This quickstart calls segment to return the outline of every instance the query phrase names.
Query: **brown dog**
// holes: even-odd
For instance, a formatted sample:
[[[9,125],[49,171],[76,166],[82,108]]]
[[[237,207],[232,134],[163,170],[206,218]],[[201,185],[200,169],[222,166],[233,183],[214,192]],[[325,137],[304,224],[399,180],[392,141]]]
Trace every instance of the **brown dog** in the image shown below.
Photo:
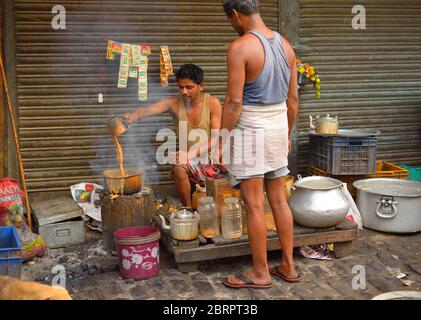
[[[42,284],[36,282],[26,281],[20,280],[12,277],[6,276],[0,276],[0,300],[73,300],[66,289],[58,286],[50,286]]]

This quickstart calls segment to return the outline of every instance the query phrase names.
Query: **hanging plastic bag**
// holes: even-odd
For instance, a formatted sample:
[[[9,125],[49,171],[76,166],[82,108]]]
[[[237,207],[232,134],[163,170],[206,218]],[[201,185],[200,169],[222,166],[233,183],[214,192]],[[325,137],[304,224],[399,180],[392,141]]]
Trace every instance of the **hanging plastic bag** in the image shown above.
[[[352,196],[349,192],[346,183],[344,183],[342,188],[345,195],[348,199],[349,200],[351,205],[350,210],[346,217],[348,219],[353,222],[357,224],[359,229],[363,229],[361,215],[359,210]]]

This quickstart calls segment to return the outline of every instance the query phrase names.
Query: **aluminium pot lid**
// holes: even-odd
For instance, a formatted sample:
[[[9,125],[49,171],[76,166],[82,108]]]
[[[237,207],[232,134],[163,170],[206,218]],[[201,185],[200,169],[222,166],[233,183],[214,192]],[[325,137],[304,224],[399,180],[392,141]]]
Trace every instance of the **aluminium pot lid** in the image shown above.
[[[325,115],[327,116],[321,116],[316,118],[316,122],[329,122],[338,123],[338,119],[336,115],[336,117],[331,117],[330,114]]]
[[[339,129],[337,134],[319,134],[314,131],[316,130],[310,130],[308,135],[327,137],[331,136],[340,137],[358,138],[371,137],[375,137],[381,134],[381,132],[377,130],[365,129]]]
[[[195,215],[190,211],[186,209],[181,209],[175,213],[174,218],[179,219],[191,219],[195,218]]]

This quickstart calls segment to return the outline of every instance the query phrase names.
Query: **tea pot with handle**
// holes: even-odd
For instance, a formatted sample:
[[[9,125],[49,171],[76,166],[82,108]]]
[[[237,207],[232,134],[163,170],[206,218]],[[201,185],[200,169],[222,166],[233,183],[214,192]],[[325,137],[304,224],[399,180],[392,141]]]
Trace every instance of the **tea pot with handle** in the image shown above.
[[[314,118],[311,115],[309,116],[310,120],[310,128],[314,130],[318,134],[338,134],[339,128],[338,120],[337,116],[335,117],[331,117],[328,113],[327,116],[323,117],[319,115]]]
[[[166,230],[171,230],[171,238],[178,240],[195,240],[198,236],[199,217],[197,212],[192,213],[186,209],[182,209],[172,213],[170,217],[170,225],[167,224],[164,217],[160,214],[160,218],[162,222],[162,228]]]

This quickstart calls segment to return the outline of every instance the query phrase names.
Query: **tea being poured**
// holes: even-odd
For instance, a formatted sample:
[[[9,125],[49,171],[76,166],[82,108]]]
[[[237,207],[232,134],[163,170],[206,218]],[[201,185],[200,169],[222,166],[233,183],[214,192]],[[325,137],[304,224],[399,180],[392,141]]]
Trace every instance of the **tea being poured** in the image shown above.
[[[117,136],[113,136],[115,147],[116,145],[117,159],[119,165],[121,176],[121,177],[125,177],[126,175],[126,173],[124,167],[124,158],[122,148]]]
[[[118,139],[118,136],[122,134],[126,131],[127,126],[125,125],[124,121],[125,120],[120,117],[115,117],[109,121],[107,125],[109,130],[112,134],[115,146],[116,147],[117,159],[119,165],[121,176],[121,177],[125,177],[126,173],[124,167],[124,158],[122,148],[120,143]]]

